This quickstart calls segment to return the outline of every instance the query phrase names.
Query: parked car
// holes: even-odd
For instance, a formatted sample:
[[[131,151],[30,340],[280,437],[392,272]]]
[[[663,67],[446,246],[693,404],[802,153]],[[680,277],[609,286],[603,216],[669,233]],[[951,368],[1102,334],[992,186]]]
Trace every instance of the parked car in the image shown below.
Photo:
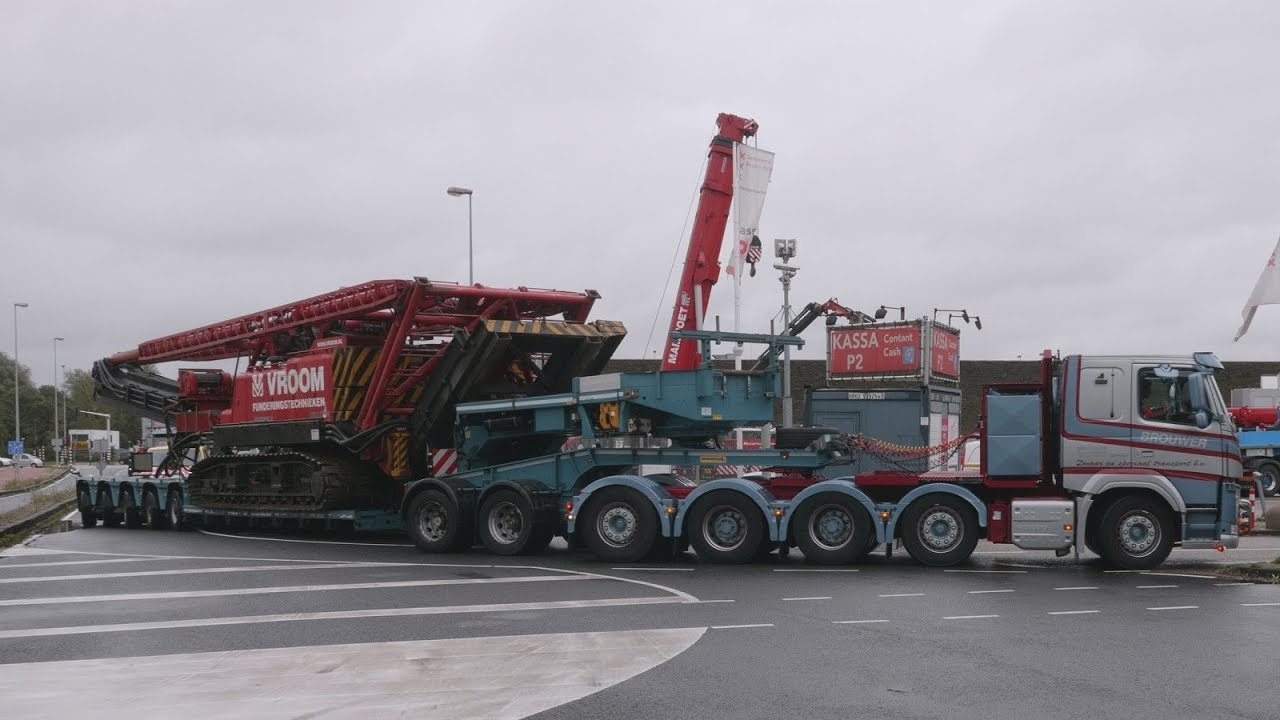
[[[1,456],[0,457],[0,467],[7,467],[12,466],[13,462],[11,459]]]
[[[33,455],[26,453],[21,453],[12,459],[21,467],[34,467],[38,468],[43,466],[43,461],[39,458]]]

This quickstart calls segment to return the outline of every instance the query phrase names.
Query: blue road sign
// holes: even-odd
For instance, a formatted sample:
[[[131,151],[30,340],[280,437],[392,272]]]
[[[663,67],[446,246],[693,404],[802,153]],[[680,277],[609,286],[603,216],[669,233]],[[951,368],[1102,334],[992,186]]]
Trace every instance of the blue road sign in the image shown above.
[[[11,457],[20,454],[24,452],[24,443],[20,440],[8,440],[8,452]]]

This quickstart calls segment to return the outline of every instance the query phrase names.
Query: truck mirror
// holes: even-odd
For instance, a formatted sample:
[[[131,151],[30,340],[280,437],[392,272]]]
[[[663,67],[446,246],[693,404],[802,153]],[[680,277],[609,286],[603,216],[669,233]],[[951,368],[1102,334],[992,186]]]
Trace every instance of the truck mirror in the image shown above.
[[[1208,408],[1207,391],[1204,374],[1200,373],[1191,373],[1188,378],[1189,399],[1193,410],[1207,413]]]
[[[1200,429],[1206,429],[1211,423],[1211,418],[1209,414],[1206,410],[1197,410],[1195,413],[1195,424]]]

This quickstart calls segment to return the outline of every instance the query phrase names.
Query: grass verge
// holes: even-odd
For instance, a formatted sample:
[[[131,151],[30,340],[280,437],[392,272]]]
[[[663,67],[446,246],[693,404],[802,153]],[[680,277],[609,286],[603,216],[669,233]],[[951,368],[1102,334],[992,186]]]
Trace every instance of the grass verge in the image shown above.
[[[1249,580],[1255,582],[1271,584],[1280,584],[1280,557],[1270,562],[1262,562],[1227,566],[1219,573],[1225,578],[1240,580]]]
[[[71,490],[61,490],[34,493],[32,503],[0,515],[0,528],[11,528],[0,533],[0,548],[9,547],[36,533],[45,531],[58,524],[62,513],[70,510],[75,500],[75,492]],[[22,522],[28,519],[37,518],[53,510],[60,510],[32,523]]]

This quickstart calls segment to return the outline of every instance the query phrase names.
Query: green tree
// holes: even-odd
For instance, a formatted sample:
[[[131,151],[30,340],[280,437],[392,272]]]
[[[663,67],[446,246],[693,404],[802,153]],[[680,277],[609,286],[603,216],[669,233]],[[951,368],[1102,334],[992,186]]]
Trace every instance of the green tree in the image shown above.
[[[66,405],[67,428],[105,428],[105,419],[79,414],[80,410],[109,413],[111,417],[111,429],[120,431],[121,445],[126,446],[138,442],[141,435],[140,417],[95,400],[93,380],[89,372],[77,369],[68,372],[61,387]],[[53,410],[54,394],[52,385],[36,386],[32,383],[30,368],[18,363],[18,391],[21,404],[21,438],[30,452],[49,451],[54,434]],[[0,352],[0,442],[14,438],[14,363],[10,356]],[[0,444],[0,450],[8,449]]]

